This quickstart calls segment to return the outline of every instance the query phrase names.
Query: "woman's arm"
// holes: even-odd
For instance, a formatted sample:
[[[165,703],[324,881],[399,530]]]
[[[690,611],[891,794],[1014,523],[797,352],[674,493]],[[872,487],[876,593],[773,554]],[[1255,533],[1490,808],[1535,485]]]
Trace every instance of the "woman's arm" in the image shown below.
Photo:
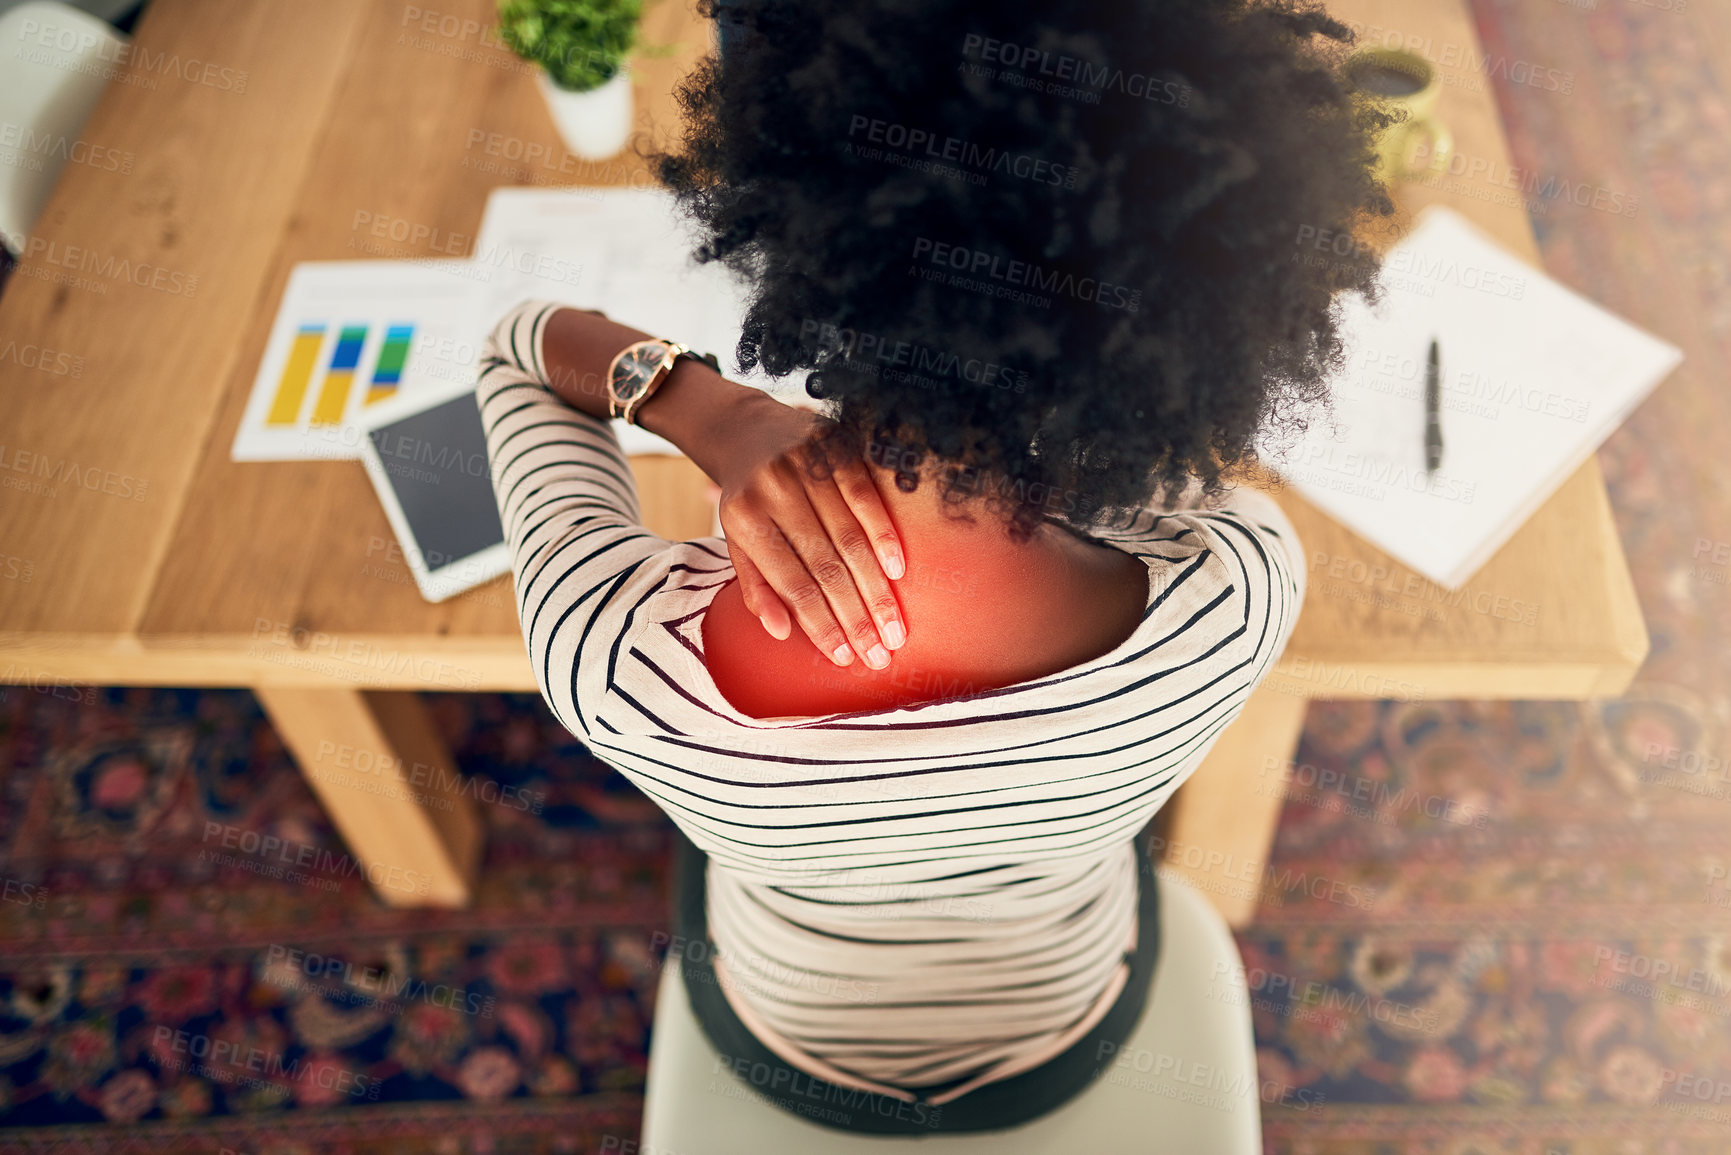
[[[890,580],[903,574],[899,539],[863,462],[838,468],[830,479],[814,480],[799,465],[799,446],[819,428],[821,417],[783,404],[762,391],[731,382],[702,362],[682,357],[657,392],[637,410],[638,424],[675,444],[723,490],[724,530],[746,605],[774,637],[786,639],[795,619],[811,640],[838,665],[849,665],[856,654],[880,669],[907,638]],[[575,409],[607,419],[606,373],[615,354],[651,335],[588,311],[560,307],[547,315],[541,340],[548,388]]]
[[[731,382],[701,362],[682,357],[654,397],[638,409],[638,424],[673,443],[718,484],[736,460],[738,436],[755,421],[768,420],[773,408],[788,409],[762,391]],[[632,343],[652,339],[652,335],[589,311],[559,307],[548,316],[543,342],[548,387],[569,405],[604,420],[609,419],[606,378],[613,357]]]
[[[609,709],[626,709],[612,700],[611,647],[620,617],[668,582],[670,565],[682,563],[690,569],[722,570],[727,558],[718,551],[672,545],[644,529],[631,469],[608,421],[567,404],[549,389],[540,339],[554,304],[529,300],[508,312],[485,342],[476,389],[494,489],[511,562],[520,625],[538,685],[555,716],[583,741],[605,747],[619,727],[604,716]]]

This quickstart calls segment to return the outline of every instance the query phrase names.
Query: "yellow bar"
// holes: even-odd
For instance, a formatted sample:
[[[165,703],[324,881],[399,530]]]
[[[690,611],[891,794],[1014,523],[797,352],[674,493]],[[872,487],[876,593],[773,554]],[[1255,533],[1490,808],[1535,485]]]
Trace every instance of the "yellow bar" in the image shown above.
[[[311,333],[301,333],[296,336],[279,382],[279,386],[266,419],[266,425],[291,425],[296,422],[323,338],[323,330]]]
[[[336,370],[327,372],[310,422],[315,425],[340,423],[344,414],[348,394],[354,375],[353,370]]]

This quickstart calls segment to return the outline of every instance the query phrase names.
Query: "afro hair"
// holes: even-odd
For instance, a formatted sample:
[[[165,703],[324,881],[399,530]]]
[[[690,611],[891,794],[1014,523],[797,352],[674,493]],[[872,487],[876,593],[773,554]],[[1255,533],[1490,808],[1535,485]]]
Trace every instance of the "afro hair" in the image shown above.
[[[1395,209],[1374,171],[1373,140],[1391,116],[1355,99],[1340,70],[1352,33],[1315,4],[1289,0],[998,0],[700,0],[706,15],[731,21],[740,41],[701,62],[678,88],[684,136],[651,156],[658,177],[699,229],[698,260],[722,262],[748,284],[749,304],[737,359],[777,377],[800,371],[834,423],[825,441],[892,469],[904,492],[932,476],[952,503],[983,496],[1022,540],[1049,514],[1081,525],[1191,489],[1217,496],[1267,437],[1303,429],[1343,359],[1337,294],[1354,291],[1376,301],[1379,258],[1363,243],[1318,259],[1297,241],[1331,232],[1349,237]]]

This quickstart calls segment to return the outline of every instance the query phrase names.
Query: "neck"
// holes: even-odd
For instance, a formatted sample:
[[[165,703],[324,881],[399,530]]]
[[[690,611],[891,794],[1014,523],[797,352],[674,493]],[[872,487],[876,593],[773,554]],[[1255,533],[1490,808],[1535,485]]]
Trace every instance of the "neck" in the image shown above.
[[[912,493],[897,488],[894,471],[874,466],[869,469],[907,552],[911,569],[917,553],[954,558],[971,558],[983,565],[1009,564],[1036,568],[1047,574],[1054,568],[1066,569],[1103,548],[1048,520],[1039,522],[1026,542],[1012,539],[1001,510],[992,508],[983,496],[960,502],[945,501],[943,478],[925,475]]]

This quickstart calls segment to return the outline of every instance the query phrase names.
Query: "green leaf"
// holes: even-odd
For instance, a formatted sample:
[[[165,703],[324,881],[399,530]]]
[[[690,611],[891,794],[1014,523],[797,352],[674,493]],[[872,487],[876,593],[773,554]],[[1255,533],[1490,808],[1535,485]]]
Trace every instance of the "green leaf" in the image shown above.
[[[522,58],[541,64],[554,84],[570,91],[587,91],[600,86],[617,74],[637,42],[638,23],[642,12],[642,0],[499,0],[500,39]]]

